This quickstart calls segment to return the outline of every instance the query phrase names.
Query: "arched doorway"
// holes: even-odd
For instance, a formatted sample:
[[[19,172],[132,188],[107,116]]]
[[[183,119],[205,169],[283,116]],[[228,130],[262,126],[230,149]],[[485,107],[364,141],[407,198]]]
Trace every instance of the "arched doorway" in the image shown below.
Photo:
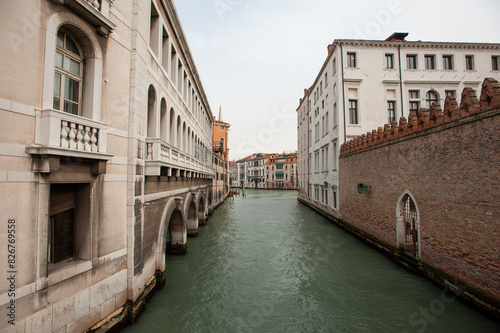
[[[404,250],[406,254],[410,255],[416,258],[420,258],[420,228],[418,208],[415,200],[411,194],[406,191],[401,197],[398,203],[397,212],[397,224],[398,246]]]

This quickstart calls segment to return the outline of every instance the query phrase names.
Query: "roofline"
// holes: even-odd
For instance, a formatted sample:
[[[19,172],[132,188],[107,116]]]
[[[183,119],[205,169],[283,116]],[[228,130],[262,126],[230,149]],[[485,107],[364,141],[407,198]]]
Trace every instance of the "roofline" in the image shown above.
[[[335,39],[333,44],[338,45],[342,44],[345,45],[356,45],[379,46],[394,46],[423,47],[446,48],[456,47],[459,48],[467,48],[490,49],[500,49],[500,43],[485,43],[463,42],[448,42],[426,41],[397,41],[375,40],[347,39]]]

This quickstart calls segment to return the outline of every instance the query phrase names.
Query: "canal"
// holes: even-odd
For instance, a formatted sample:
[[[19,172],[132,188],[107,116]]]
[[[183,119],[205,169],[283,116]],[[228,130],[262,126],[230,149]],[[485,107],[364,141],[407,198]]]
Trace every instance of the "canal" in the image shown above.
[[[166,266],[166,286],[155,295],[136,324],[127,328],[122,332],[172,332],[176,333],[213,332],[379,332],[383,333],[424,332],[500,332],[500,325],[458,301],[450,294],[422,278],[414,275],[396,265],[388,258],[339,229],[324,218],[298,202],[294,192],[247,190],[247,197],[237,197],[218,208],[209,219],[208,224],[200,229],[199,237],[189,239],[187,256],[168,256]]]

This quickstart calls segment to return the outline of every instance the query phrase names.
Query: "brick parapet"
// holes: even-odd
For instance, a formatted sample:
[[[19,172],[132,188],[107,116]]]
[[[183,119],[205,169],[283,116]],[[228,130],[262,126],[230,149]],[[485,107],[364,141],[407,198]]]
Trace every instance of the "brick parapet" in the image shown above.
[[[401,117],[399,123],[395,121],[361,136],[355,139],[345,143],[341,146],[340,157],[353,153],[359,152],[382,144],[393,143],[412,138],[418,135],[424,135],[460,124],[464,121],[475,119],[478,114],[487,117],[491,110],[500,108],[500,83],[496,80],[491,78],[487,78],[483,81],[480,99],[477,98],[475,91],[471,88],[464,88],[461,97],[461,102],[459,106],[455,97],[448,96],[444,103],[444,111],[438,103],[434,103],[430,109],[421,109],[418,111],[411,111],[408,118]]]

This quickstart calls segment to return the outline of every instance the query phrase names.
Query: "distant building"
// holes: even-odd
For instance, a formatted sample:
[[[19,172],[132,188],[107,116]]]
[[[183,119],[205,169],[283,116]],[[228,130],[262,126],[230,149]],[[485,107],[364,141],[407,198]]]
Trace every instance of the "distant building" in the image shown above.
[[[338,198],[339,184],[338,161],[340,145],[350,139],[355,138],[384,123],[391,123],[398,120],[401,116],[408,117],[409,112],[429,107],[434,103],[442,104],[446,96],[455,96],[465,88],[471,88],[478,91],[483,80],[488,77],[500,79],[500,44],[405,41],[407,33],[395,33],[386,40],[335,40],[328,48],[328,55],[311,87],[306,90],[297,110],[298,132],[299,198],[319,209],[334,216],[338,215],[339,202]]]
[[[213,133],[213,165],[215,172],[215,177],[212,184],[212,195],[214,199],[214,208],[223,202],[228,195],[229,187],[229,163],[228,132],[230,128],[230,124],[223,122],[222,117],[222,107],[219,110],[219,118],[214,120]]]
[[[267,155],[261,153],[257,153],[252,155],[250,160],[248,162],[248,180],[249,184],[248,188],[262,189],[266,188],[266,159]]]
[[[268,189],[297,189],[297,153],[285,153],[283,154],[279,154],[273,155],[268,157],[266,161],[266,181]]]
[[[238,178],[238,167],[236,162],[234,161],[230,161],[229,164],[229,185],[231,188],[235,187],[239,187]]]

